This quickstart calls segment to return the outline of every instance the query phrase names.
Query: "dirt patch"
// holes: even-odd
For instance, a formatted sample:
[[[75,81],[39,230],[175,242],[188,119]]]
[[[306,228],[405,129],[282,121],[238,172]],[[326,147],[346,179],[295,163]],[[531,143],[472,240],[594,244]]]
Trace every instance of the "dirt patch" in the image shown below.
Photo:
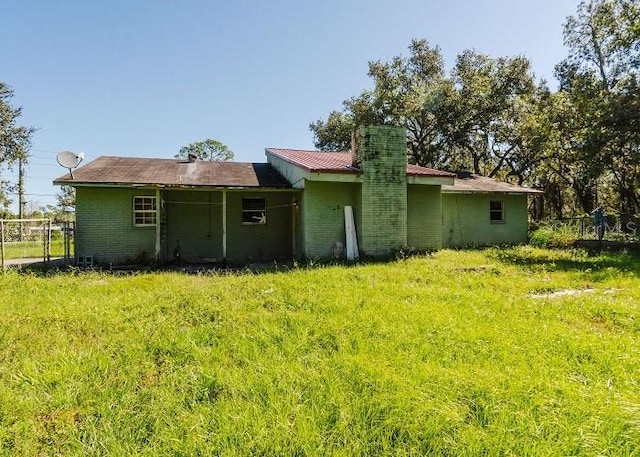
[[[550,299],[563,297],[568,296],[575,296],[589,293],[593,293],[597,290],[589,287],[585,289],[566,289],[548,293],[534,294],[529,295],[531,298],[542,299]]]
[[[497,268],[491,265],[481,265],[479,266],[459,267],[454,269],[454,271],[459,272],[487,272],[497,274],[501,273],[500,272]]]

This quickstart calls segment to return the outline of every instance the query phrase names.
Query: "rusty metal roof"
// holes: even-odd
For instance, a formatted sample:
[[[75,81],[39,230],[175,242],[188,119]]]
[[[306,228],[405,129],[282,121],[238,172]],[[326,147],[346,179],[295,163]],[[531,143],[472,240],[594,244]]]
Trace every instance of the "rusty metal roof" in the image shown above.
[[[442,193],[495,193],[518,194],[539,194],[543,193],[542,191],[526,187],[515,185],[479,175],[467,172],[457,172],[455,181],[453,185],[442,185]]]
[[[89,163],[73,171],[73,180],[70,173],[55,179],[54,184],[94,184],[131,185],[208,187],[248,187],[291,188],[290,184],[270,165],[266,163],[251,163],[200,161],[190,162],[177,159],[162,159],[101,156]]]
[[[290,149],[268,148],[267,151],[284,160],[306,170],[315,172],[338,173],[354,174],[361,173],[360,169],[352,166],[352,154],[348,152],[339,152],[335,151],[329,152]],[[407,175],[416,176],[455,177],[455,175],[451,173],[421,166],[409,164],[407,166]]]

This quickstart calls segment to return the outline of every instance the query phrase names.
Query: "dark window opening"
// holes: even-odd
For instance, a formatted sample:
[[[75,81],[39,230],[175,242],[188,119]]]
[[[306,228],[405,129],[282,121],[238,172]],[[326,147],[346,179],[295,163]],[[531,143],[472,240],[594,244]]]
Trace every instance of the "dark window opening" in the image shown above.
[[[266,200],[263,198],[242,198],[242,224],[254,225],[266,224]]]
[[[490,201],[490,222],[504,222],[504,218],[503,203],[502,201],[497,201],[493,200],[495,201]]]

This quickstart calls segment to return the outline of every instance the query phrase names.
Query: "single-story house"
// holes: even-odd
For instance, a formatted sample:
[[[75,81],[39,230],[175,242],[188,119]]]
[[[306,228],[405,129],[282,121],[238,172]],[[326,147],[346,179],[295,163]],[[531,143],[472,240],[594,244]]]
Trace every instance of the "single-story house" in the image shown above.
[[[494,179],[467,172],[457,172],[454,184],[442,185],[442,247],[460,247],[523,243],[527,241],[528,225],[528,196],[542,193],[542,191],[498,181]]]
[[[103,156],[55,180],[53,184],[74,186],[76,193],[76,256],[105,264],[118,264],[153,260],[159,262],[249,262],[263,260],[344,256],[347,216],[351,213],[360,256],[384,256],[401,249],[434,250],[444,247],[527,242],[527,196],[538,191],[469,174],[465,176],[406,163],[406,130],[396,127],[361,127],[354,136],[353,152],[325,152],[266,148],[267,163],[247,163]]]

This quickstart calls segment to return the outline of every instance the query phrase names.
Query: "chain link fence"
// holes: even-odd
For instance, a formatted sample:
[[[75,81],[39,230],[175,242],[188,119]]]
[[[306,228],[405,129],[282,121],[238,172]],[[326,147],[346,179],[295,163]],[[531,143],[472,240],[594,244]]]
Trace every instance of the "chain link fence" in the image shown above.
[[[640,218],[634,215],[627,215],[605,214],[602,226],[604,233],[604,238],[614,240],[625,241],[623,240],[638,241],[640,234]],[[598,239],[598,227],[593,217],[585,216],[553,221],[548,223],[549,227],[555,230],[571,234],[580,239]]]
[[[36,261],[42,260],[46,265],[53,258],[73,259],[74,222],[53,223],[52,219],[0,219],[0,261],[2,267],[15,264],[26,263],[31,260]]]
[[[566,218],[562,220],[542,221],[532,224],[530,238],[531,244],[542,246],[570,246],[577,241],[582,240],[588,241],[599,240],[598,229],[602,230],[602,239],[607,242],[626,243],[640,243],[640,219],[637,215],[614,214],[605,214],[601,225],[599,227],[594,217],[588,216]]]

